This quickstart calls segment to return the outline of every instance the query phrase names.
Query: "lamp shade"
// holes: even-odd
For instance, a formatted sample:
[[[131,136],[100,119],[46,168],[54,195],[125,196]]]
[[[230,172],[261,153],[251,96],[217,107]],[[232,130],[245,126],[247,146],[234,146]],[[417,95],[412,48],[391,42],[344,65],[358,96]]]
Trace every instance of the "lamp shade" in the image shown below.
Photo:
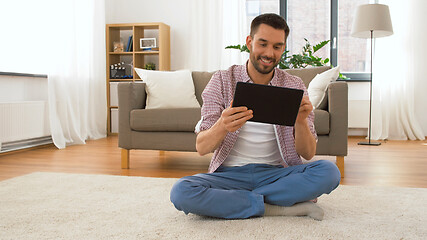
[[[351,36],[361,38],[371,38],[371,31],[373,31],[373,37],[376,38],[389,36],[393,34],[393,30],[390,15],[389,8],[387,5],[379,4],[365,4],[357,7],[356,14],[354,20],[352,29]]]

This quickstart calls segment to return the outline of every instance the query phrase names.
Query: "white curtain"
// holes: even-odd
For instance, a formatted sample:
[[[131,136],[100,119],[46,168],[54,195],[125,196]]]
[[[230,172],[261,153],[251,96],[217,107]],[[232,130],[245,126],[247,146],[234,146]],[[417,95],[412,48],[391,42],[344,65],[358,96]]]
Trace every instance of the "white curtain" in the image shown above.
[[[416,78],[414,64],[418,60],[414,57],[417,50],[415,32],[425,28],[422,23],[416,21],[416,15],[414,10],[418,7],[418,0],[400,1],[384,0],[379,2],[389,6],[393,25],[394,35],[388,37],[376,39],[373,72],[372,139],[409,140],[424,140],[424,134],[415,116],[414,108],[414,86],[416,81],[421,81],[422,79]]]
[[[105,9],[103,0],[41,0],[37,1],[27,0],[9,1],[2,5],[1,23],[2,35],[0,44],[8,50],[3,51],[0,63],[0,71],[9,71],[48,74],[49,110],[52,136],[55,145],[59,148],[63,148],[67,145],[83,143],[88,139],[96,139],[106,136],[106,117],[105,50]]]
[[[88,139],[98,139],[106,136],[106,118],[107,114],[105,76],[105,13],[104,0],[68,0],[66,1],[52,1],[54,11],[52,13],[54,21],[52,23],[54,29],[50,46],[57,50],[52,52],[52,62],[49,73],[49,103],[51,131],[55,145],[59,148],[63,148],[68,144],[82,144]]]
[[[234,64],[242,64],[247,60],[247,55],[236,50],[225,49],[226,46],[231,45],[244,44],[248,33],[246,23],[245,0],[219,0],[206,0],[202,1],[198,0],[192,0],[191,5],[190,27],[192,35],[189,37],[191,45],[191,49],[189,53],[185,58],[191,70],[202,71],[215,71],[221,69],[226,69]]]
[[[191,34],[189,37],[191,48],[189,53],[187,56],[187,61],[191,70],[200,71],[213,71],[218,70],[221,62],[220,56],[222,44],[222,1],[214,0],[205,0],[201,1],[197,0],[193,0],[190,4],[191,9],[190,24]]]
[[[250,31],[249,30],[250,26],[248,24],[246,20],[246,0],[233,0],[223,4],[223,23],[222,29],[223,33],[222,42],[221,69],[226,69],[235,64],[244,64],[247,60],[249,58],[249,54],[232,49],[225,49],[226,46],[239,44],[242,45],[246,43],[246,38]]]

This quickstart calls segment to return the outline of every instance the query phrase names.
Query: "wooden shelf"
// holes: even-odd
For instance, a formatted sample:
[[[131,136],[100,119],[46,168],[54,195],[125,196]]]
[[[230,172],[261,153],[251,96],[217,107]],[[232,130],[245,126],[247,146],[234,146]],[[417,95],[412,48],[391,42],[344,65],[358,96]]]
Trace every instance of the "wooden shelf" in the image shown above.
[[[106,25],[106,62],[107,104],[108,109],[107,128],[108,135],[113,135],[111,131],[112,127],[111,111],[116,109],[119,107],[110,105],[110,83],[115,82],[124,82],[141,81],[134,70],[130,72],[126,69],[126,75],[133,75],[133,79],[115,79],[110,77],[110,66],[118,63],[125,62],[126,65],[132,63],[134,68],[145,68],[145,64],[152,62],[156,63],[156,70],[166,71],[170,71],[170,27],[164,23],[158,22],[154,22],[150,23],[131,23],[109,24]],[[140,47],[140,38],[150,38],[155,36],[157,45],[155,50],[150,50],[144,51]],[[126,49],[130,35],[133,35],[133,51],[127,52],[114,52],[114,42],[124,42],[124,49]]]
[[[161,52],[159,51],[139,51],[135,52],[135,54],[158,54]]]
[[[110,52],[107,54],[114,55],[131,55],[134,53],[132,52]]]
[[[132,79],[127,78],[129,79],[109,79],[109,82],[117,82],[121,81],[125,82],[129,82],[134,81],[139,79],[132,78]]]

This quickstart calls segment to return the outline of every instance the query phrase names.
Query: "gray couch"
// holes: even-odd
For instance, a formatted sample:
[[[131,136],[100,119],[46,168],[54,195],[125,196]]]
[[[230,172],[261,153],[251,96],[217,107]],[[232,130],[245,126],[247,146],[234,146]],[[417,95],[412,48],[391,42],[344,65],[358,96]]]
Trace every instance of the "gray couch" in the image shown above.
[[[196,151],[195,145],[196,135],[194,132],[194,128],[201,116],[200,108],[168,109],[145,109],[145,104],[146,96],[144,83],[128,82],[118,84],[119,116],[119,147],[122,148],[121,164],[122,168],[129,168],[129,153],[130,149],[149,150],[180,151]],[[327,106],[323,109],[315,109],[315,128],[318,134],[317,155],[325,155],[336,156],[338,168],[344,176],[344,158],[347,154],[348,118],[348,91],[346,82],[332,82],[329,86],[327,92],[328,101]],[[201,94],[209,81],[213,73],[203,72],[193,72],[192,75],[195,87],[196,98],[202,106]],[[331,67],[319,67],[317,68],[295,69],[287,70],[290,74],[295,75],[301,78],[307,87],[316,74],[320,73],[329,69]]]

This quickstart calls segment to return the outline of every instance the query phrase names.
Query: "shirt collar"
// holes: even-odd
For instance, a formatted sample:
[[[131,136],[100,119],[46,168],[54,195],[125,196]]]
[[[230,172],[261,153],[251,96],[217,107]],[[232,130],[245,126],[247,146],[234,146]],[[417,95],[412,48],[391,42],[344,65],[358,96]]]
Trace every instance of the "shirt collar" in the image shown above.
[[[249,59],[244,65],[243,63],[243,66],[241,74],[242,78],[241,81],[244,82],[248,82],[253,83],[252,79],[250,78],[248,74],[247,65],[249,63]]]
[[[243,82],[247,82],[254,83],[252,79],[249,77],[248,73],[247,66],[249,62],[249,59],[243,66],[241,74],[242,78],[241,81]],[[274,69],[274,73],[273,77],[270,81],[268,85],[270,85],[277,86],[279,82],[278,73],[278,69],[276,66]]]

